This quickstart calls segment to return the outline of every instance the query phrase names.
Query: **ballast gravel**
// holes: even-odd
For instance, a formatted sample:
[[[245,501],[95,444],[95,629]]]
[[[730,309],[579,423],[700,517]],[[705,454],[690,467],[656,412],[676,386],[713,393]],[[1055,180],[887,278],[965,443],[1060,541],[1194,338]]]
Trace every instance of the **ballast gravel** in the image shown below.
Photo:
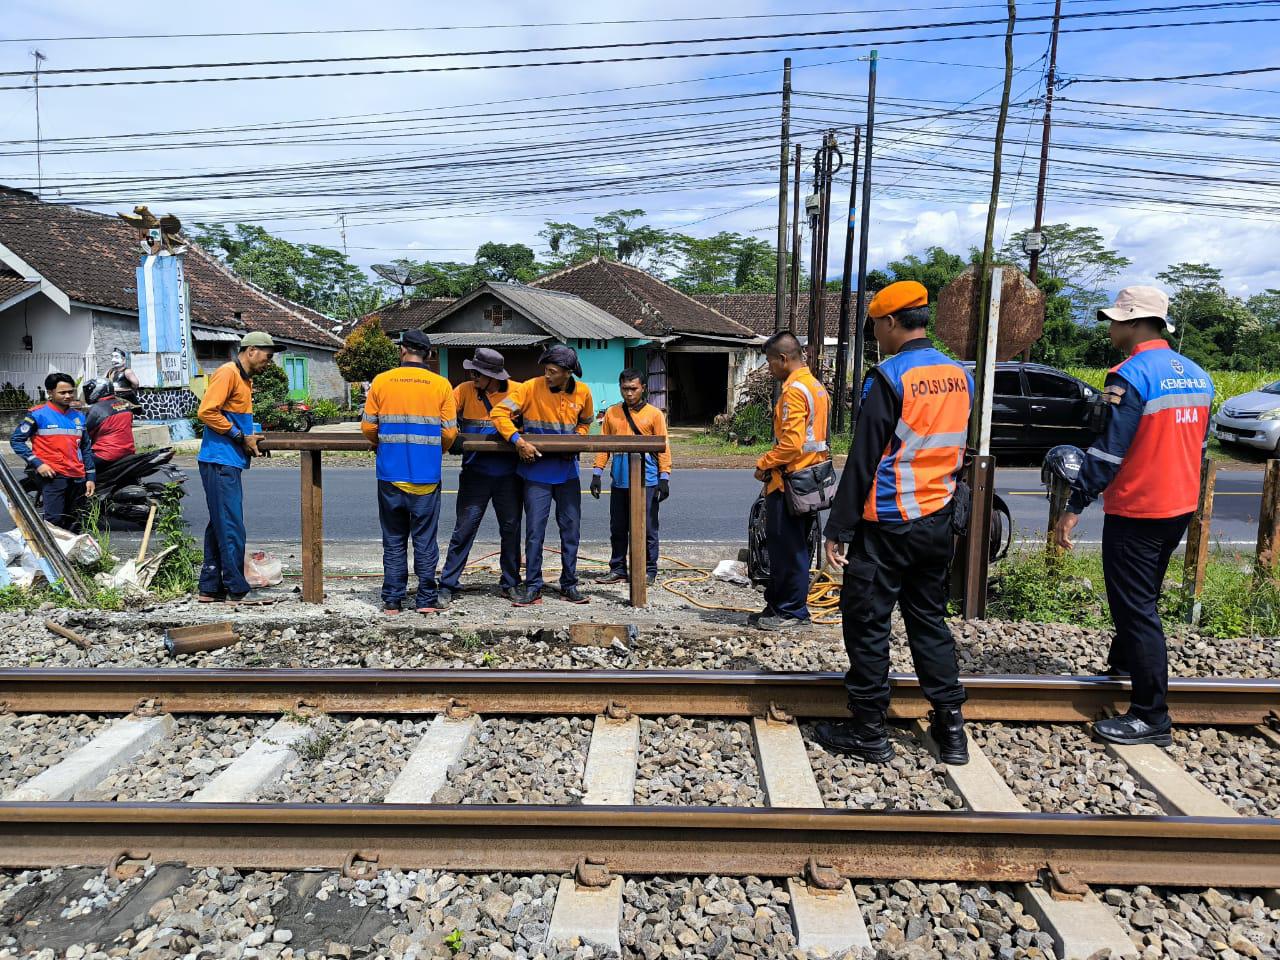
[[[584,794],[584,772],[593,723],[591,718],[576,717],[535,720],[497,717],[482,720],[470,748],[450,770],[448,781],[433,796],[434,803],[527,804],[579,804]]]
[[[896,756],[887,764],[870,764],[838,753],[830,752],[815,740],[813,724],[804,724],[801,728],[808,755],[824,804],[828,807],[909,810],[956,810],[965,808],[963,801],[945,782],[945,766],[936,761],[925,746],[905,728],[890,725],[890,737]]]
[[[1174,727],[1174,744],[1168,750],[1171,757],[1201,783],[1215,792],[1237,812],[1246,816],[1280,817],[1280,749],[1262,736],[1203,727],[1184,728]]]
[[[57,763],[86,743],[110,722],[112,718],[79,714],[61,715],[0,713],[0,797]]]
[[[594,600],[583,617],[596,622],[634,624],[639,634],[634,641],[603,647],[575,646],[551,605],[516,612],[496,598],[467,595],[454,617],[424,618],[412,615],[385,622],[372,604],[358,614],[349,599],[337,598],[322,608],[290,599],[266,609],[209,611],[184,600],[137,612],[58,613],[68,624],[86,635],[95,645],[85,652],[46,630],[41,619],[54,611],[0,613],[0,667],[198,667],[253,668],[288,667],[608,669],[658,668],[795,671],[848,669],[839,627],[816,627],[798,634],[773,635],[747,629],[744,615],[664,607],[641,613],[614,603],[606,588],[587,587]],[[1091,675],[1103,670],[1111,632],[1065,624],[952,620],[962,672]],[[1280,677],[1280,645],[1265,637],[1226,639],[1202,637],[1182,625],[1168,624],[1170,668],[1172,676],[1217,676],[1228,663],[1232,676]],[[232,619],[242,640],[224,649],[170,659],[163,651],[163,629],[175,623],[195,624],[203,619]],[[910,672],[911,661],[900,618],[895,616],[892,669]],[[744,588],[737,602],[758,610],[760,598]]]
[[[312,803],[374,803],[382,801],[410,756],[430,726],[431,720],[330,717],[327,739],[323,734],[303,750],[320,758],[309,763],[303,773],[283,778],[263,790],[260,799],[267,802]]]
[[[640,722],[640,744],[634,802],[640,805],[702,805],[756,807],[766,805],[753,750],[753,737],[749,724],[741,722],[672,716],[658,719],[642,718]]]
[[[1145,960],[1188,960],[1205,957],[1229,960],[1280,957],[1280,909],[1269,908],[1260,892],[1210,889],[1200,891],[1140,886],[1132,889],[1111,888],[1100,892],[1101,898],[1116,915]]]
[[[267,730],[273,720],[252,716],[221,716],[177,715],[172,733],[156,743],[133,760],[108,774],[97,786],[82,790],[77,799],[100,801],[176,801],[188,799],[248,750],[255,738]]]
[[[1165,813],[1152,793],[1135,780],[1125,764],[1108,756],[1103,747],[1092,740],[1086,727],[1057,724],[976,723],[967,725],[970,736],[1028,810],[1034,812],[1104,815],[1161,815]]]

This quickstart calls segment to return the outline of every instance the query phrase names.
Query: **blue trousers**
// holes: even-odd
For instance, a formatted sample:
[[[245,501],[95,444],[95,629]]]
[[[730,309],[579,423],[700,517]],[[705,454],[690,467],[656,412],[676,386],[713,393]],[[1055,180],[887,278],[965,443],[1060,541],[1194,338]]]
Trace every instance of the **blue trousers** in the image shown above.
[[[524,501],[526,521],[525,543],[526,561],[526,586],[539,591],[544,585],[542,573],[543,561],[543,546],[552,503],[555,504],[562,556],[561,590],[579,583],[576,568],[581,526],[581,484],[577,476],[556,485],[525,480]]]
[[[47,522],[67,530],[78,529],[85,502],[86,480],[82,478],[57,476],[42,482],[41,492],[43,504],[43,516]]]
[[[614,485],[610,492],[610,525],[611,547],[610,571],[625,574],[628,568],[629,527],[630,521],[630,488]],[[646,532],[647,562],[647,575],[656,577],[659,555],[659,504],[656,496],[658,487],[646,486],[645,490],[647,511]]]
[[[460,476],[456,505],[455,523],[440,580],[440,586],[455,591],[459,589],[461,577],[486,510],[491,501],[499,525],[500,541],[500,588],[514,588],[520,584],[520,541],[522,510],[522,479],[514,473],[503,476],[493,476],[464,468]]]
[[[401,490],[388,481],[378,480],[378,505],[383,547],[384,582],[381,595],[384,607],[400,609],[406,594],[408,582],[408,541],[412,539],[414,558],[414,571],[418,579],[416,607],[433,607],[437,600],[436,568],[439,556],[436,539],[438,527],[440,496],[439,488],[431,494],[411,494]]]
[[[770,578],[765,590],[766,610],[775,615],[808,621],[810,616],[807,604],[810,559],[809,546],[815,516],[795,517],[788,512],[783,492],[767,494],[765,508],[765,526]]]
[[[228,594],[238,595],[247,593],[250,588],[244,576],[246,533],[243,514],[242,470],[228,465],[200,462],[199,468],[206,499],[209,519],[204,536],[204,558],[199,581],[199,591],[203,594],[217,596]]]

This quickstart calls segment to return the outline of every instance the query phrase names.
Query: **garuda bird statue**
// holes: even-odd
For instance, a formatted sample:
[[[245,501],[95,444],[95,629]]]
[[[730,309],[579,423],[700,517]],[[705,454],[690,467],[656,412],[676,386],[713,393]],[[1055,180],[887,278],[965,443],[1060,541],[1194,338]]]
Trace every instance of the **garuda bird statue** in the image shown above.
[[[133,213],[118,213],[117,216],[135,229],[138,232],[144,254],[157,255],[163,251],[170,254],[178,254],[184,252],[186,248],[179,235],[181,228],[181,221],[176,215],[168,214],[158,218],[144,205],[135,206]]]

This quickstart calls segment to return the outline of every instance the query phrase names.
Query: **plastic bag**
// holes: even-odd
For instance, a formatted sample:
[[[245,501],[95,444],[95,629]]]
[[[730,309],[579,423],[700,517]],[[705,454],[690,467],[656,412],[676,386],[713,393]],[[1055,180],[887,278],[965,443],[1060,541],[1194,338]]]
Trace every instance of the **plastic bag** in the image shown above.
[[[96,540],[88,534],[74,534],[52,524],[46,524],[49,530],[62,553],[74,563],[83,566],[90,566],[97,563],[102,557],[102,551]]]
[[[0,534],[0,558],[7,567],[22,556],[26,549],[25,541],[20,531],[15,528]]]
[[[282,561],[271,554],[261,551],[246,555],[244,567],[244,574],[250,588],[260,588],[278,585],[283,581]]]
[[[750,583],[746,564],[740,561],[723,560],[718,563],[713,572],[713,576],[719,580],[747,587]]]

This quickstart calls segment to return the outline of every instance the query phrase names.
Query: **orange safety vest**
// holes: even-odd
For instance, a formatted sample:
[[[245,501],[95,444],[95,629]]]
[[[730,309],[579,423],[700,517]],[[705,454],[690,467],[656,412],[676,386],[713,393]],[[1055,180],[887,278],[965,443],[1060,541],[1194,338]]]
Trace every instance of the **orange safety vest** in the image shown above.
[[[962,466],[973,393],[973,379],[961,365],[932,347],[906,350],[883,362],[877,369],[901,401],[901,417],[880,461],[862,517],[871,522],[901,523],[932,515],[949,505],[954,494],[957,474]]]
[[[775,445],[757,460],[757,469],[771,472],[766,487],[767,494],[783,490],[782,474],[795,472],[829,459],[828,434],[830,399],[825,389],[806,365],[792,373],[783,384],[774,413],[774,427]]]

